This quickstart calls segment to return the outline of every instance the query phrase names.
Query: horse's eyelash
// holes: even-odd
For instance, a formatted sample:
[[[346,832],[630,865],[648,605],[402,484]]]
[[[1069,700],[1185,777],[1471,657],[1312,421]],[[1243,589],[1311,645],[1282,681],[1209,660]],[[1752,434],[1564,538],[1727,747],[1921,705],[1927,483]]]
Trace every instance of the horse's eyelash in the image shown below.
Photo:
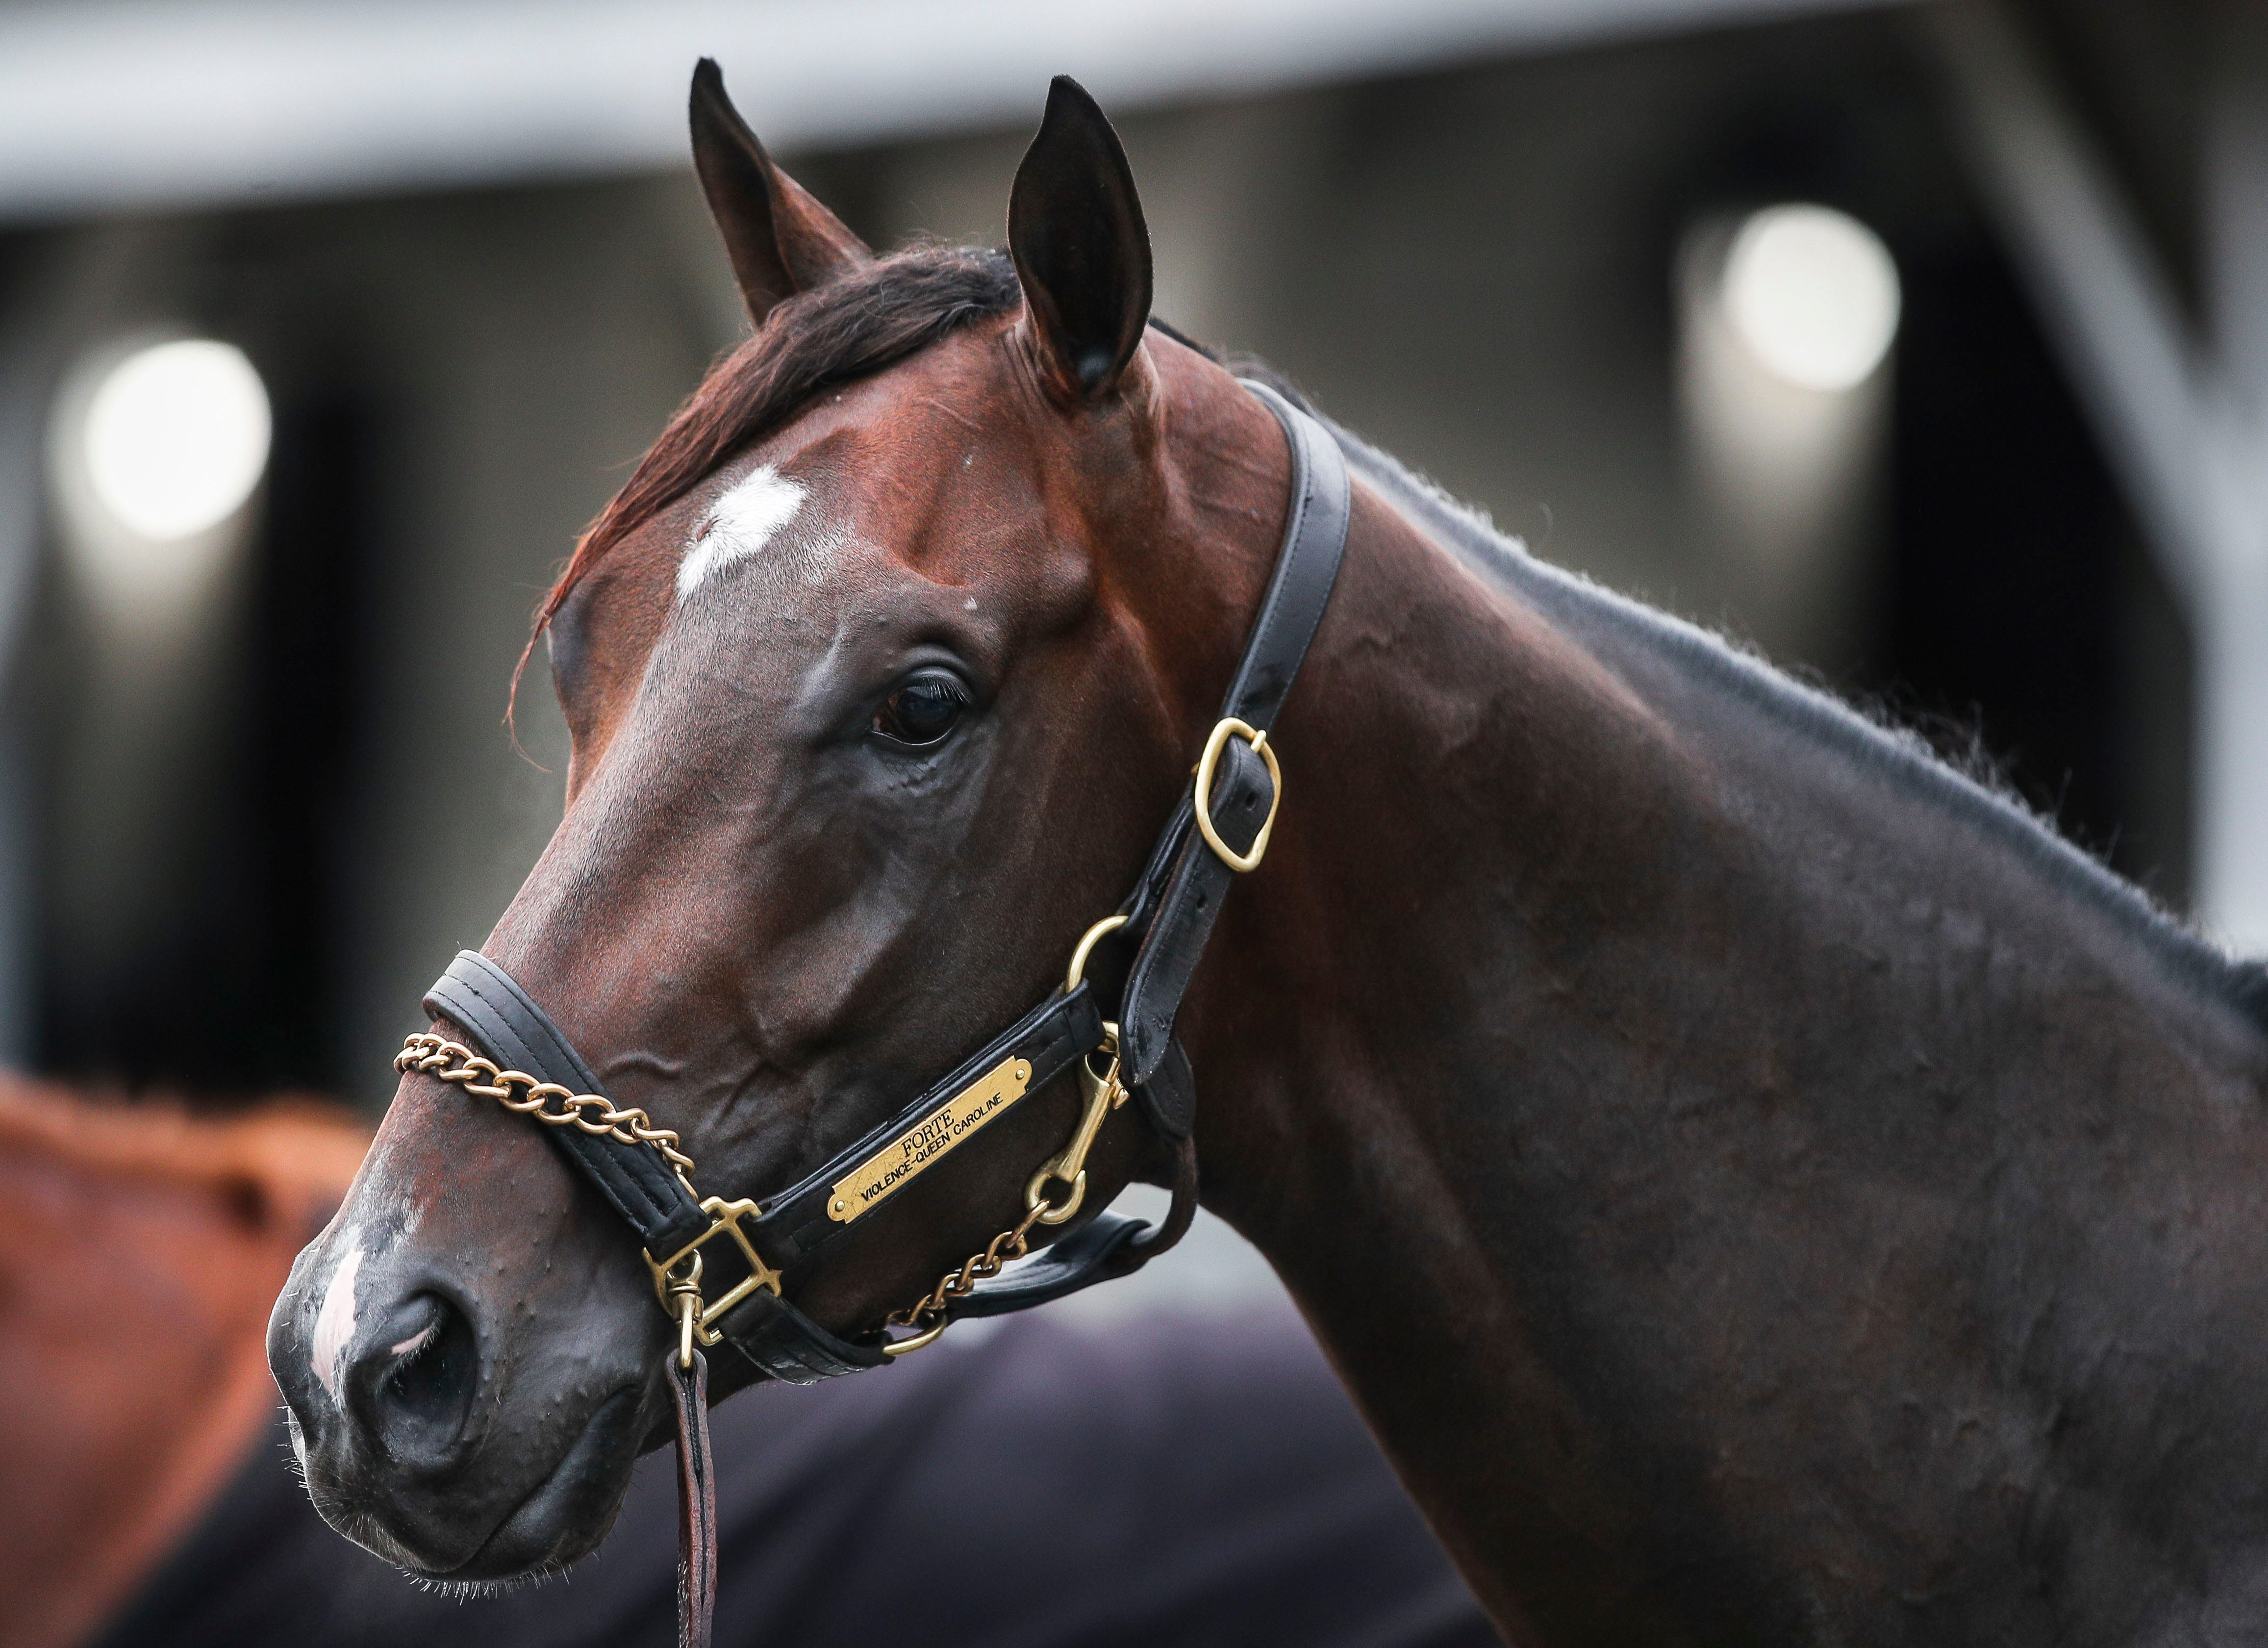
[[[959,677],[944,671],[923,672],[901,682],[889,694],[889,698],[895,698],[917,684],[928,688],[940,688],[965,708],[974,703],[972,691]]]

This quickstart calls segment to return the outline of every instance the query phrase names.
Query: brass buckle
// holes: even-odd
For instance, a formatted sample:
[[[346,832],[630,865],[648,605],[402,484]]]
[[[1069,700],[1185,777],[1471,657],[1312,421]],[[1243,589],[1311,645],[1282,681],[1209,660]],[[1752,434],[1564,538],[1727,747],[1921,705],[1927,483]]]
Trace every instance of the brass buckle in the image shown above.
[[[664,1260],[657,1262],[650,1253],[644,1254],[664,1309],[684,1323],[687,1335],[704,1347],[713,1347],[722,1338],[721,1329],[713,1325],[755,1292],[764,1289],[778,1298],[782,1291],[780,1276],[762,1260],[740,1220],[758,1215],[758,1203],[749,1199],[728,1201],[712,1196],[701,1201],[700,1210],[712,1220],[710,1228]],[[718,1234],[730,1232],[748,1267],[750,1274],[713,1303],[705,1300],[699,1291],[703,1262],[699,1250]]]
[[[1233,871],[1243,874],[1257,868],[1264,856],[1281,800],[1283,786],[1278,758],[1267,741],[1267,733],[1236,717],[1219,720],[1210,734],[1198,764],[1195,783],[1195,818],[1204,839],[1221,860]],[[1231,736],[1244,738],[1263,760],[1270,777],[1272,791],[1269,813],[1247,854],[1240,855],[1228,847],[1215,828],[1210,812],[1210,793],[1219,757]]]

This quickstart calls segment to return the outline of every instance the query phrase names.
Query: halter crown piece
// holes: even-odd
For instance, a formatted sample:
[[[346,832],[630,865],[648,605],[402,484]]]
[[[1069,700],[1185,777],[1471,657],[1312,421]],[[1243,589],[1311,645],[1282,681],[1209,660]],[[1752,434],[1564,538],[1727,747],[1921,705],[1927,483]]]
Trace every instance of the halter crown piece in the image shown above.
[[[1194,777],[1125,901],[1087,931],[1072,956],[1064,985],[887,1121],[795,1183],[762,1201],[700,1196],[677,1137],[637,1109],[622,1109],[542,1008],[497,964],[462,951],[423,999],[427,1012],[464,1035],[414,1034],[395,1060],[549,1124],[544,1132],[639,1237],[662,1306],[680,1327],[672,1366],[681,1481],[680,1637],[686,1648],[708,1648],[714,1575],[714,1501],[707,1428],[705,1350],[725,1342],[767,1377],[800,1385],[874,1367],[934,1341],[953,1321],[1020,1312],[1136,1269],[1178,1240],[1196,1212],[1195,1084],[1174,1022],[1233,877],[1260,865],[1281,798],[1282,772],[1268,735],[1306,656],[1336,578],[1348,526],[1351,491],[1344,459],[1327,429],[1272,389],[1246,381],[1283,425],[1292,456],[1291,511],[1269,588]],[[1086,1100],[1071,1140],[1030,1176],[1020,1219],[916,1303],[858,1339],[838,1338],[784,1297],[782,1277],[1021,1099],[1073,1070]],[[1130,1098],[1174,1159],[1173,1203],[1162,1225],[1100,1213],[1008,1276],[1003,1267],[1027,1253],[1034,1227],[1067,1223],[1083,1208],[1086,1158],[1104,1122]],[[742,1273],[711,1298],[712,1256]]]

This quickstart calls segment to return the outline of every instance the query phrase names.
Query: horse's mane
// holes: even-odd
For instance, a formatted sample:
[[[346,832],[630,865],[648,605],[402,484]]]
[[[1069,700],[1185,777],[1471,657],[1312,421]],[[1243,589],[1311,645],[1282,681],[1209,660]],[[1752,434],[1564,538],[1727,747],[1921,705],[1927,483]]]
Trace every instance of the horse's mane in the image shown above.
[[[1574,633],[1609,631],[1672,657],[1740,702],[1889,777],[1926,801],[1962,818],[2037,869],[2051,885],[2101,913],[2166,964],[2173,975],[2227,1000],[2268,1029],[2268,963],[2237,959],[2162,910],[2146,893],[2073,844],[2003,786],[1989,784],[1951,766],[1917,732],[1871,718],[1826,692],[1798,681],[1701,626],[1659,611],[1532,556],[1521,541],[1498,531],[1484,513],[1456,501],[1441,488],[1334,423],[1329,425],[1355,468],[1425,534],[1485,578],[1505,587]]]

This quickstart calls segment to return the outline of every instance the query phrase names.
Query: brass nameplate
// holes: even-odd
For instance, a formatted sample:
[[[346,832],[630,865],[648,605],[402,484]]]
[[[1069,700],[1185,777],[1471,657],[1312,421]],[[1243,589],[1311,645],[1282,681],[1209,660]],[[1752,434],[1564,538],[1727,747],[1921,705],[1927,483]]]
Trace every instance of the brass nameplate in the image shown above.
[[[880,1202],[1003,1112],[1025,1094],[1032,1073],[1027,1060],[1012,1056],[993,1068],[833,1186],[827,1212],[832,1220],[847,1224]]]

